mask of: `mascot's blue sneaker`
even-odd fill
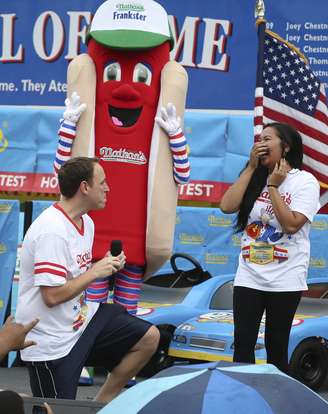
[[[94,381],[94,368],[92,367],[83,367],[79,380],[79,385],[84,385],[89,386],[93,385]]]

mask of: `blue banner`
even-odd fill
[[[173,253],[186,253],[194,257],[201,265],[204,269],[209,271],[213,276],[229,273],[234,273],[237,269],[240,250],[240,241],[241,233],[235,233],[234,228],[236,214],[224,214],[218,209],[190,207],[178,207],[174,240]],[[326,277],[328,265],[328,254],[326,246],[326,242],[328,233],[328,215],[321,214],[317,214],[312,222],[310,234],[311,251],[308,278],[315,278]],[[157,274],[171,273],[172,271],[169,261],[160,270]],[[190,269],[193,265],[182,259],[178,263],[183,270]]]
[[[12,283],[15,271],[17,250],[19,219],[19,202],[10,200],[0,200],[0,277],[0,325],[2,325],[4,321],[7,306],[11,290]]]
[[[244,115],[188,110],[185,116],[184,130],[188,142],[191,167],[191,182],[179,188],[179,199],[204,202],[218,203],[224,189],[221,183],[230,183],[234,181],[245,164],[253,141],[253,122],[252,115]],[[53,164],[58,140],[57,132],[63,109],[25,108],[7,106],[0,108],[0,191],[9,191],[43,193],[57,193],[57,179],[53,175]]]
[[[186,253],[192,256],[200,263],[202,267],[210,272],[212,276],[235,272],[237,265],[240,248],[240,235],[236,235],[233,228],[235,216],[234,214],[223,214],[219,209],[209,208],[185,207],[178,207],[175,231],[173,253]],[[158,273],[160,274],[173,272],[172,271],[169,261],[164,266]],[[192,268],[192,264],[182,260],[177,263],[184,270]]]
[[[170,57],[181,63],[188,71],[190,82],[187,107],[197,109],[225,109],[248,110],[253,109],[255,81],[257,41],[254,14],[255,0],[241,1],[222,0],[218,3],[212,0],[180,2],[175,0],[159,0],[169,15],[171,29],[176,43]],[[52,2],[48,0],[13,0],[2,4],[0,18],[0,84],[0,105],[63,105],[66,91],[66,73],[68,62],[86,50],[84,43],[88,26],[94,13],[103,0],[71,0],[64,2]],[[328,10],[326,0],[316,0],[313,4],[304,0],[265,0],[267,27],[288,40],[308,56],[310,65],[318,77],[327,85],[328,73],[327,45],[328,35]]]

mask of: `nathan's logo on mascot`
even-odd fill
[[[114,150],[109,147],[100,147],[100,158],[104,161],[120,162],[136,164],[141,165],[147,163],[147,159],[142,151],[130,151],[123,148],[118,149],[120,150]]]
[[[144,6],[140,4],[134,3],[124,4],[119,2],[116,6],[117,11],[113,11],[113,20],[128,19],[145,21],[146,20],[146,16],[139,13],[140,12],[144,12]]]

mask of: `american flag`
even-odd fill
[[[303,161],[303,168],[313,174],[318,180],[323,188],[328,189],[328,114],[325,91],[318,78],[314,75],[303,56],[297,50],[274,33],[264,30],[265,23],[259,23],[259,45],[258,60],[257,83],[255,95],[254,124],[255,142],[259,137],[265,123],[272,122],[283,122],[294,126],[300,133],[302,137],[304,154]]]

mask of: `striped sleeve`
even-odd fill
[[[66,283],[69,271],[69,259],[67,243],[65,239],[56,234],[49,233],[47,234],[43,234],[36,239],[35,244],[34,267],[34,286],[60,286]]]
[[[57,174],[62,164],[69,159],[70,159],[73,142],[76,135],[76,123],[68,120],[62,119],[60,122],[60,127],[58,133],[59,138],[57,148],[56,155],[54,163],[54,168],[55,174]]]
[[[50,274],[51,275],[59,276],[65,278],[67,277],[67,271],[66,267],[63,266],[56,263],[48,262],[36,262],[34,265],[34,276],[38,277],[39,276],[46,275]]]
[[[187,142],[185,136],[180,128],[174,135],[170,135],[169,142],[173,160],[174,180],[179,184],[184,184],[188,182],[190,177],[190,166],[187,151]]]

